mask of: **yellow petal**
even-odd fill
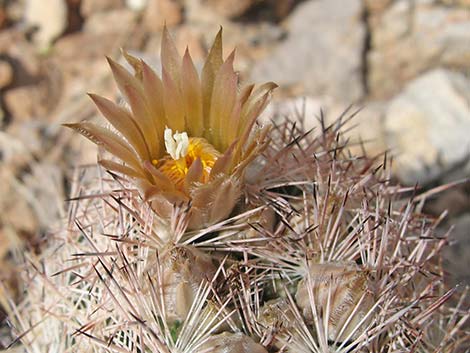
[[[64,124],[64,126],[68,127],[78,132],[96,144],[103,147],[106,150],[128,164],[133,168],[137,170],[142,170],[140,163],[137,158],[134,151],[132,151],[128,144],[120,137],[116,134],[105,128],[90,122],[83,122],[81,123]]]
[[[221,67],[215,78],[211,101],[210,120],[211,133],[212,137],[210,140],[216,149],[223,151],[228,147],[228,142],[222,139],[224,129],[229,128],[229,119],[236,99],[238,78],[233,69],[234,53],[234,50]]]
[[[131,114],[126,110],[120,107],[113,102],[103,97],[93,94],[89,94],[90,97],[105,118],[123,135],[134,148],[142,159],[143,160],[150,159],[150,151],[145,142],[144,134],[134,120]]]
[[[183,57],[182,70],[182,80],[181,84],[187,125],[187,131],[192,136],[202,136],[203,132],[202,105],[202,95],[200,83],[197,71],[187,48]]]
[[[220,67],[223,63],[222,52],[222,29],[221,27],[209,52],[208,56],[202,70],[202,76],[201,80],[203,100],[203,107],[204,127],[207,129],[209,125],[209,119],[211,100],[216,73],[218,72]],[[209,136],[205,135],[203,136],[207,138]]]

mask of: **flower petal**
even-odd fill
[[[182,80],[181,85],[188,131],[191,136],[202,136],[203,132],[202,105],[202,95],[199,77],[198,74],[188,50],[187,48],[183,57],[182,70]]]
[[[209,179],[211,180],[218,176],[220,174],[228,174],[232,166],[234,149],[237,142],[238,141],[234,141],[230,147],[226,150],[224,154],[217,159],[213,166],[211,170]]]
[[[222,51],[222,29],[221,27],[209,52],[208,56],[202,70],[201,82],[202,88],[203,102],[203,106],[204,128],[208,131],[209,123],[209,118],[211,102],[211,98],[213,91],[214,82],[216,74],[219,70],[221,65],[223,64]],[[206,134],[203,136],[207,138]]]
[[[112,171],[122,174],[126,175],[133,178],[142,178],[144,175],[133,169],[122,164],[109,160],[100,160],[99,163],[101,165],[106,169]]]
[[[236,100],[237,92],[238,77],[237,76],[233,69],[234,56],[235,52],[233,51],[221,67],[215,78],[211,101],[210,118],[211,136],[210,140],[216,149],[223,151],[228,147],[229,142],[222,139],[224,129],[229,128],[229,120]]]
[[[126,94],[124,87],[129,85],[141,93],[143,93],[143,89],[141,84],[137,78],[127,71],[124,67],[113,60],[109,57],[107,57],[107,60],[119,89],[125,96]]]
[[[238,135],[242,134],[248,129],[246,128],[250,129],[256,119],[261,113],[269,102],[269,98],[273,90],[279,86],[272,82],[268,82],[256,88],[249,97],[243,107],[240,116],[240,123],[238,129]]]
[[[126,61],[133,67],[134,71],[134,75],[138,80],[142,81],[142,71],[143,69],[142,64],[142,60],[139,59],[133,56],[123,49],[121,49],[121,52]]]
[[[198,157],[191,165],[186,175],[184,182],[184,184],[185,188],[188,192],[191,185],[196,182],[200,182],[203,174],[203,165],[200,158]]]
[[[152,116],[152,121],[161,144],[161,150],[163,150],[163,135],[166,124],[167,125],[163,100],[164,98],[164,90],[162,81],[152,69],[146,63],[142,61],[143,75],[142,81],[148,106]]]
[[[100,146],[126,163],[136,170],[142,170],[141,166],[134,151],[132,151],[128,144],[120,137],[116,134],[105,128],[90,122],[84,122],[80,123],[64,124],[64,126],[68,127],[78,132],[99,146]]]
[[[142,160],[150,159],[150,151],[147,145],[146,146],[144,135],[142,131],[134,120],[132,116],[127,110],[120,107],[113,102],[103,97],[93,94],[88,94],[102,114],[128,141],[138,153]]]
[[[240,184],[237,179],[223,175],[205,184],[201,184],[193,187],[191,191],[192,205],[192,213],[195,217],[191,221],[190,227],[196,228],[205,226],[209,224],[213,224],[229,216],[239,198],[241,193]],[[196,224],[196,219],[200,223]]]
[[[170,74],[163,67],[164,102],[165,106],[166,120],[168,124],[168,127],[175,131],[181,132],[185,130],[184,107],[180,104],[182,100],[180,92]]]
[[[225,139],[230,143],[237,139],[238,135],[239,126],[241,122],[241,112],[252,92],[254,87],[254,83],[244,87],[241,92],[238,96],[231,114],[229,126],[232,128],[228,129],[224,129],[225,133]]]
[[[171,180],[162,173],[156,168],[153,166],[151,162],[147,161],[146,160],[143,164],[145,169],[151,173],[155,182],[155,184],[159,187],[160,191],[171,191],[175,190],[175,187]]]
[[[161,52],[162,68],[166,68],[165,69],[175,83],[177,87],[179,87],[180,77],[180,65],[181,59],[178,53],[175,45],[172,39],[166,26],[166,24],[163,29],[162,38],[161,48]]]
[[[160,141],[160,136],[158,136],[153,117],[148,107],[144,95],[132,85],[124,85],[123,89],[128,99],[129,104],[132,110],[135,121],[139,124],[140,128],[144,135],[145,140],[149,148],[152,159],[158,159],[162,153]]]

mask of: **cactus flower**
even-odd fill
[[[221,30],[217,35],[199,76],[187,49],[182,60],[166,28],[163,33],[161,53],[162,79],[143,61],[124,52],[125,57],[134,69],[134,76],[113,60],[108,60],[118,86],[130,106],[130,111],[105,98],[95,95],[90,95],[100,111],[114,128],[113,130],[88,122],[66,124],[109,152],[121,161],[104,159],[99,162],[109,170],[123,174],[133,179],[145,200],[149,201],[159,216],[165,219],[170,217],[173,205],[191,204],[188,228],[201,228],[226,218],[231,212],[241,193],[245,168],[263,150],[267,142],[267,128],[255,129],[255,121],[267,104],[272,90],[277,86],[273,83],[267,83],[257,87],[249,85],[239,90],[237,73],[233,70],[234,51],[223,61]]]

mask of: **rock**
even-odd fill
[[[394,0],[364,0],[364,5],[366,9],[369,14],[375,14],[383,12],[393,1]]]
[[[10,65],[13,72],[13,79],[12,86],[15,86],[31,84],[35,82],[40,74],[41,66],[36,47],[31,43],[27,42],[24,35],[11,28],[0,31],[0,52],[2,57],[2,61],[6,61]]]
[[[13,77],[13,70],[11,66],[7,61],[1,60],[0,61],[0,89],[4,88],[12,83]]]
[[[23,17],[25,10],[25,0],[18,0],[16,1],[2,1],[2,3],[6,12],[7,19],[9,23],[15,23],[21,21]]]
[[[205,0],[204,3],[211,8],[216,12],[222,16],[228,18],[235,18],[241,16],[255,4],[256,0]]]
[[[0,201],[0,224],[2,224],[3,232],[7,227],[11,235],[9,239],[13,239],[13,235],[19,235],[19,233],[28,233],[32,236],[38,228],[38,221],[27,201],[28,194],[24,194],[26,192],[23,188],[23,195],[18,191],[20,182],[9,167],[5,165],[0,165],[0,175],[2,182],[0,188],[3,196]]]
[[[398,41],[409,32],[412,24],[411,11],[412,4],[406,0],[398,0],[391,4],[387,11],[380,17],[380,25],[373,24],[373,31],[371,36],[372,44],[374,48],[386,45],[394,41]]]
[[[12,124],[8,125],[6,130],[6,134],[2,134],[0,141],[0,151],[5,157],[4,162],[17,169],[24,168],[27,164],[31,164],[34,160],[34,156],[41,156],[44,152],[44,140],[41,135],[41,130],[45,128],[45,123],[41,123],[37,121],[31,122],[21,122],[15,119]]]
[[[33,156],[31,152],[20,138],[13,136],[10,132],[8,133],[0,131],[0,149],[1,159],[2,165],[9,165],[12,170],[20,169],[31,163],[33,159]]]
[[[388,145],[395,151],[396,157],[395,170],[400,179],[407,184],[413,184],[417,182],[424,184],[440,176],[455,165],[468,157],[470,149],[470,111],[468,103],[470,99],[470,81],[464,75],[442,69],[438,69],[427,73],[411,82],[405,89],[403,93],[398,95],[390,102],[385,114],[385,131],[388,141]]]
[[[89,16],[84,25],[84,32],[90,33],[95,36],[108,33],[128,33],[130,28],[132,28],[136,18],[136,14],[132,11],[126,8],[116,9],[95,13]],[[94,40],[98,42],[102,41],[97,41],[95,37]]]
[[[370,92],[376,98],[387,98],[397,92],[410,80],[427,70],[443,66],[449,68],[467,70],[470,59],[470,13],[467,9],[447,7],[422,2],[412,6],[408,0],[398,0],[381,13],[370,16],[369,21],[371,32],[371,49],[367,55],[368,74],[367,81]]]
[[[7,26],[8,20],[8,15],[5,7],[3,6],[5,5],[0,5],[0,30]]]
[[[439,0],[444,4],[450,6],[457,6],[470,8],[470,0]]]
[[[444,266],[446,273],[447,281],[452,287],[458,284],[466,285],[470,285],[470,274],[468,270],[470,267],[469,255],[470,249],[470,239],[468,230],[470,229],[470,213],[467,213],[458,218],[453,222],[455,227],[450,236],[451,244],[443,250]]]
[[[445,212],[447,212],[447,218],[453,219],[470,210],[470,195],[466,191],[463,186],[454,186],[438,194],[426,201],[424,208],[425,213],[438,217]],[[470,180],[466,183],[470,186]]]
[[[145,7],[147,4],[148,0],[126,0],[126,3],[127,7],[134,11],[142,11]]]
[[[187,25],[183,25],[178,28],[175,39],[175,44],[179,52],[179,53],[183,54],[187,46],[192,58],[196,63],[202,64],[207,54],[205,49],[203,46],[202,34]]]
[[[80,12],[83,17],[88,17],[98,12],[106,11],[116,9],[122,7],[124,1],[120,0],[102,0],[98,1],[94,0],[82,0],[80,7]]]
[[[327,97],[299,97],[295,98],[281,99],[270,104],[260,118],[261,123],[266,123],[272,119],[277,123],[281,123],[286,116],[298,122],[302,128],[306,131],[313,129],[317,131],[321,127],[319,117],[323,111],[326,124],[331,124],[337,121],[338,117],[343,113],[348,106],[348,103],[340,104]],[[350,151],[359,155],[365,152],[370,155],[382,154],[386,149],[383,127],[383,117],[385,109],[385,102],[376,101],[365,104],[363,108],[358,107],[353,107],[345,114],[345,118],[359,109],[361,110],[353,118],[345,123],[343,127],[344,134],[349,140]]]
[[[40,107],[38,103],[42,98],[38,87],[32,85],[27,86],[23,86],[15,88],[8,90],[4,93],[4,97],[5,107],[15,120],[22,121],[28,121],[33,118]]]
[[[264,59],[256,63],[252,71],[252,77],[254,81],[273,81],[281,85],[292,85],[300,81],[304,88],[304,93],[310,95],[330,95],[345,101],[354,101],[363,96],[364,92],[362,81],[362,53],[365,41],[365,27],[361,19],[363,9],[360,0],[343,1],[339,0],[311,0],[299,4],[288,18],[288,37],[270,54]]]
[[[145,13],[143,21],[146,27],[150,31],[157,32],[161,30],[165,24],[165,22],[167,26],[173,26],[181,23],[182,19],[182,7],[177,0],[149,0]]]
[[[34,41],[40,50],[47,50],[54,39],[61,35],[67,26],[67,5],[65,0],[27,0],[24,17],[26,23],[31,27],[38,27],[37,32],[34,33],[33,37]]]

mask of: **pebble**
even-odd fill
[[[6,61],[1,60],[0,63],[0,89],[2,89],[6,87],[12,83],[13,79],[13,70],[10,64]]]

